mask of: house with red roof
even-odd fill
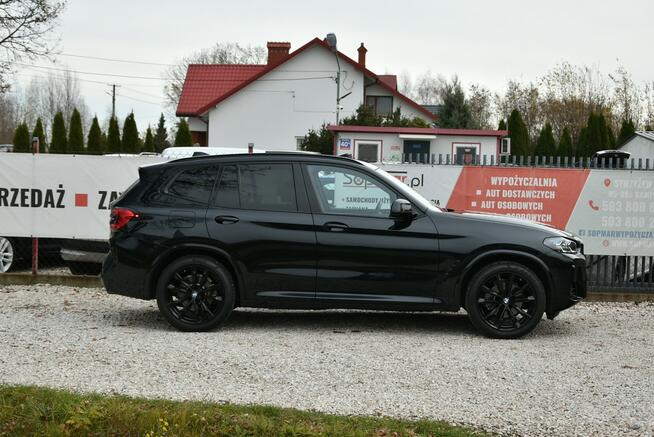
[[[339,51],[333,51],[327,41],[316,38],[293,51],[289,42],[268,42],[268,59],[265,65],[189,65],[177,110],[177,115],[188,119],[194,143],[201,146],[246,148],[252,142],[255,148],[267,150],[297,150],[299,142],[310,129],[319,129],[323,124],[338,125],[337,120],[353,115],[362,102],[369,105],[379,114],[390,114],[397,108],[407,117],[420,117],[430,123],[437,119],[434,114],[398,91],[396,76],[375,74],[366,67],[366,47],[361,43],[356,61]]]

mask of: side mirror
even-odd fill
[[[410,219],[415,216],[412,205],[408,200],[404,199],[397,199],[392,203],[391,208],[390,217],[396,219]]]

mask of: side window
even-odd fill
[[[272,163],[273,164],[257,164],[239,165],[239,182],[240,206],[245,209],[275,211],[286,211],[293,212],[297,211],[297,206],[292,165]]]
[[[376,217],[389,217],[391,204],[396,198],[395,193],[370,176],[362,172],[343,168],[317,165],[307,165],[310,180],[319,202],[323,213],[356,215]]]
[[[205,167],[196,167],[183,170],[176,168],[172,168],[164,172],[158,180],[144,193],[143,200],[146,204],[180,207],[184,207],[207,206],[216,179],[217,167],[213,166],[207,166]]]
[[[230,208],[240,208],[239,195],[239,190],[237,166],[235,165],[228,165],[223,167],[218,185],[215,192],[213,203],[216,206]]]

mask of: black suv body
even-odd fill
[[[586,296],[585,261],[581,240],[568,233],[536,223],[500,216],[442,211],[383,170],[352,159],[297,153],[269,153],[190,158],[140,168],[140,178],[112,205],[110,253],[105,262],[102,276],[107,292],[143,299],[156,299],[160,309],[173,326],[183,330],[207,330],[222,324],[234,307],[297,308],[309,309],[344,308],[420,311],[457,311],[464,306],[475,326],[488,336],[513,339],[531,331],[546,312],[550,319]]]

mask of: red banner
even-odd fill
[[[589,170],[528,168],[478,167],[464,167],[460,175],[447,205],[451,209],[503,214],[548,224],[561,229],[565,229],[578,198],[589,174]]]

